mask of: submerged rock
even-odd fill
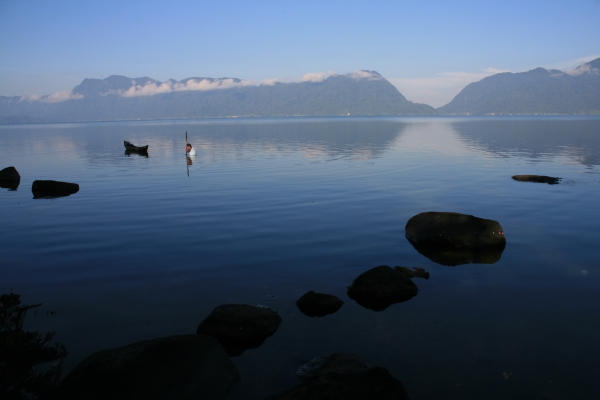
[[[50,198],[65,197],[78,192],[79,190],[79,185],[75,183],[62,182],[58,181],[50,180],[35,180],[32,185],[32,191],[35,198]]]
[[[365,399],[392,400],[409,400],[408,394],[401,381],[395,378],[384,368],[379,367],[369,368],[362,358],[353,354],[338,354],[323,357],[319,357],[298,370],[311,371],[309,375],[303,374],[305,382],[281,393],[270,396],[264,400],[338,400],[361,400]]]
[[[309,291],[300,298],[296,303],[297,306],[303,314],[312,317],[321,317],[335,312],[341,308],[344,302],[336,296],[328,294],[317,293],[313,291]]]
[[[237,356],[242,354],[246,349],[259,347],[267,338],[275,333],[281,322],[281,318],[278,313],[268,308],[244,304],[228,304],[217,306],[205,320],[201,322],[197,329],[197,334],[206,334],[215,337],[223,346],[229,356]]]
[[[65,378],[51,398],[65,400],[152,400],[175,399],[181,400],[204,399],[226,399],[228,392],[239,379],[239,373],[217,340],[207,335],[181,335],[145,341],[114,349],[106,350],[92,354],[75,367]]]
[[[347,291],[348,296],[362,306],[375,311],[381,311],[393,304],[406,301],[417,295],[419,289],[410,278],[401,271],[396,270],[388,266],[380,266],[369,270],[357,277]]]
[[[419,267],[411,268],[400,266],[395,266],[394,269],[395,270],[404,274],[410,278],[418,277],[426,279],[429,279],[430,275],[425,269]]]
[[[368,371],[370,367],[363,358],[355,354],[349,353],[334,353],[328,355],[316,357],[298,369],[295,375],[304,380],[310,379],[333,372],[349,374],[352,373],[362,373]]]
[[[0,187],[9,189],[16,190],[20,184],[20,180],[21,178],[18,172],[15,167],[11,166],[0,170]]]
[[[562,178],[545,176],[535,175],[516,175],[511,177],[514,180],[528,182],[532,182],[552,184],[558,184]]]

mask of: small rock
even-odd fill
[[[381,311],[393,304],[406,301],[417,295],[419,289],[410,278],[403,273],[395,270],[388,266],[380,266],[369,270],[357,277],[347,291],[348,296],[362,306],[375,311]]]
[[[532,182],[552,184],[558,184],[562,178],[545,176],[535,175],[516,175],[511,177],[514,180],[528,182]]]
[[[35,180],[32,185],[32,191],[35,198],[50,198],[65,197],[78,192],[79,190],[79,185],[75,183],[62,182],[58,181],[50,180]]]
[[[197,334],[206,334],[215,337],[223,345],[229,356],[237,356],[242,354],[246,349],[259,347],[268,337],[275,333],[278,327],[281,322],[281,318],[278,313],[268,308],[244,304],[227,304],[217,306],[205,320],[201,322],[197,329]]]
[[[240,378],[237,370],[217,340],[207,335],[181,335],[145,341],[114,349],[106,350],[92,354],[75,367],[60,384],[51,398],[58,400],[152,400],[175,399],[179,400],[206,399],[226,399],[228,392]]]
[[[313,291],[309,291],[300,298],[296,303],[297,306],[303,314],[312,317],[321,317],[336,312],[345,303],[340,299],[334,295],[318,293]]]

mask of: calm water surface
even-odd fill
[[[192,333],[216,305],[228,303],[263,304],[279,312],[283,321],[278,331],[261,346],[232,359],[243,376],[231,399],[260,399],[299,383],[293,372],[308,359],[337,351],[361,354],[371,366],[383,366],[404,383],[413,399],[597,399],[600,393],[600,249],[600,118],[550,117],[465,118],[351,118],[215,120],[0,126],[0,168],[15,166],[22,177],[18,190],[0,189],[1,242],[0,291],[19,293],[26,304],[44,303],[26,322],[28,330],[56,331],[55,340],[65,344],[70,353],[65,364],[65,374],[91,352],[164,336]],[[417,252],[405,238],[404,226],[410,217],[426,210],[459,212],[499,221],[507,236],[507,246],[499,262],[488,264],[440,265]],[[362,307],[346,296],[346,289],[359,274],[378,265],[422,267],[432,274],[429,280],[415,278],[420,294],[377,313]],[[308,290],[338,295],[346,303],[337,313],[321,318],[309,318],[298,311],[294,302]],[[66,198],[33,199],[31,183],[39,178],[79,183],[81,191]],[[516,174],[535,174],[562,177],[559,185],[514,182],[510,177]],[[123,140],[149,147],[149,157],[124,154]],[[184,154],[185,130],[198,153],[188,164]]]

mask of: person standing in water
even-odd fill
[[[186,154],[191,156],[196,155],[196,151],[195,150],[190,143],[187,143],[186,148]]]

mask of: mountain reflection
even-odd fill
[[[530,119],[508,118],[506,119],[484,119],[462,120],[452,123],[453,128],[469,146],[496,154],[502,157],[511,157],[516,155],[535,160],[541,160],[548,157],[565,156],[583,165],[590,166],[600,165],[600,135],[598,135],[598,120],[593,118],[587,119],[554,119],[536,118]],[[566,136],[565,132],[570,132]]]
[[[238,124],[217,124],[192,128],[189,136],[198,152],[197,157],[208,163],[215,159],[225,157],[244,157],[256,152],[277,155],[299,152],[307,159],[326,158],[334,159],[341,158],[366,159],[373,158],[385,151],[401,134],[407,124],[389,120],[346,120],[335,119],[326,121],[281,122]],[[194,131],[201,130],[201,135],[193,135]]]

